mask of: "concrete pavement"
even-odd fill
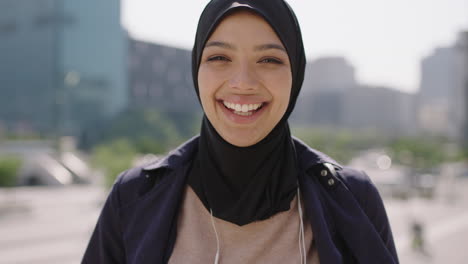
[[[79,263],[101,208],[105,193],[101,188],[81,186],[74,187],[58,187],[54,188],[44,187],[7,189],[0,191],[0,264],[22,264],[31,263],[58,264]],[[5,201],[9,202],[10,206],[5,206]]]

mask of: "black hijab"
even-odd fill
[[[292,10],[287,3],[282,0],[213,0],[208,3],[201,15],[198,25],[195,42],[192,52],[192,73],[196,92],[199,98],[198,77],[198,71],[205,43],[223,18],[227,15],[238,10],[248,10],[258,15],[266,20],[276,33],[283,44],[289,56],[292,75],[292,85],[290,101],[286,112],[280,121],[266,137],[256,144],[246,147],[237,147],[224,140],[217,132],[206,116],[203,118],[198,150],[188,177],[188,183],[208,210],[212,210],[214,216],[239,225],[244,225],[254,221],[266,219],[279,212],[288,210],[297,188],[297,164],[294,147],[287,120],[293,109],[302,85],[306,61],[300,29],[296,18]]]

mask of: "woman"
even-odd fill
[[[192,70],[195,88],[205,114],[200,134],[175,150],[162,160],[144,167],[130,169],[119,176],[106,202],[83,259],[83,263],[325,263],[399,263],[385,210],[378,192],[364,173],[343,167],[325,155],[310,148],[291,136],[287,120],[293,109],[302,84],[305,66],[305,57],[300,29],[293,11],[283,0],[212,0],[201,14],[192,55]]]

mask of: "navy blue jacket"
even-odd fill
[[[167,263],[175,244],[178,212],[189,169],[198,145],[198,138],[195,137],[162,159],[148,166],[134,168],[124,172],[118,177],[106,201],[81,263],[93,264],[102,263],[117,263],[146,264]],[[399,263],[388,219],[380,195],[365,173],[341,166],[326,155],[310,148],[299,140],[294,139],[299,165],[299,182],[306,212],[312,228],[321,264],[350,263],[375,264],[392,264]]]

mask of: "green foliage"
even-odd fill
[[[201,112],[190,112],[192,113],[184,112],[167,112],[163,114],[172,122],[182,138],[187,139],[192,137],[200,132],[201,121],[203,116]]]
[[[0,157],[0,186],[3,187],[10,187],[15,185],[17,176],[22,163],[20,159],[19,158],[11,157]]]
[[[93,140],[87,139],[88,149],[91,149],[92,162],[94,167],[103,169],[105,174],[105,185],[110,186],[114,181],[116,176],[121,172],[131,167],[133,161],[137,154],[144,154],[148,153],[157,154],[161,154],[166,153],[199,131],[199,125],[201,118],[195,113],[163,113],[153,109],[133,109],[121,113],[117,117],[106,124],[99,136]]]
[[[416,169],[427,170],[434,168],[444,162],[456,160],[460,158],[460,150],[455,148],[446,140],[438,138],[401,138],[391,142],[388,146],[389,150],[391,151],[395,161],[401,164],[410,166]]]
[[[313,148],[323,152],[339,162],[345,164],[351,160],[358,152],[366,149],[383,145],[385,140],[383,137],[379,137],[378,134],[370,132],[366,133],[359,133],[359,134],[344,130],[328,129],[319,129],[307,127],[292,127],[292,131],[293,135],[299,138]]]
[[[112,123],[108,130],[108,139],[123,138],[127,138],[138,147],[143,149],[137,149],[137,151],[141,152],[162,153],[168,146],[173,146],[177,143],[180,136],[177,130],[174,126],[172,122],[159,112],[154,110],[135,110],[124,113]],[[148,143],[152,140],[151,144],[147,145],[144,143]]]
[[[356,155],[363,150],[375,148],[383,148],[388,150],[393,159],[396,163],[408,166],[418,170],[429,170],[435,168],[443,162],[459,160],[463,158],[463,151],[454,144],[443,138],[417,137],[401,137],[393,139],[371,131],[357,133],[344,130],[328,129],[317,129],[305,127],[293,127],[292,131],[294,135],[301,139],[310,146],[330,156],[340,162],[345,164]]]
[[[460,154],[461,160],[464,160],[468,162],[468,143],[463,145],[462,146],[462,151],[461,149]]]
[[[91,160],[94,167],[102,169],[104,173],[105,178],[104,182],[106,186],[111,186],[115,180],[118,174],[130,168],[135,157],[137,153],[136,149],[132,143],[127,139],[118,139],[106,144],[96,146],[92,151]]]
[[[93,127],[87,131],[85,137],[81,138],[81,147],[86,150],[92,149],[96,145],[106,144],[120,138],[127,138],[139,153],[150,153],[157,154],[164,153],[175,147],[188,138],[194,135],[195,125],[200,119],[196,114],[186,113],[174,113],[170,114],[160,112],[154,109],[132,109],[121,113],[112,120],[108,121],[105,126],[97,127]]]
[[[11,133],[0,134],[0,141],[2,140],[15,141],[34,140],[42,140],[47,138],[43,136],[38,133],[31,132],[18,134],[19,133],[13,133],[9,132]]]

